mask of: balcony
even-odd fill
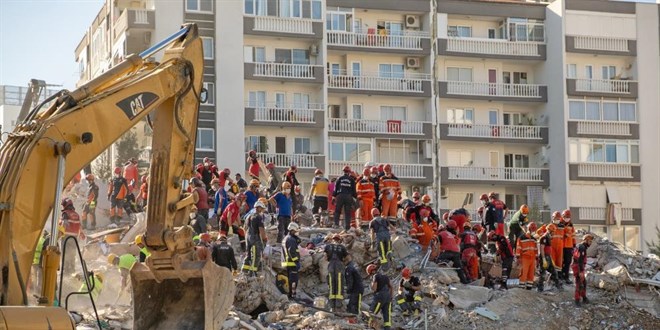
[[[119,17],[115,21],[113,25],[113,42],[117,40],[120,35],[124,32],[131,29],[138,29],[151,30],[155,29],[155,10],[139,9],[124,9]]]
[[[387,34],[383,35],[376,33],[376,29],[369,29],[366,33],[363,31],[354,32],[332,31],[327,31],[328,49],[333,50],[346,50],[371,51],[381,53],[399,53],[409,55],[429,55],[431,45],[428,32],[417,32],[413,34],[395,35]]]
[[[636,40],[631,40],[620,38],[592,36],[566,36],[566,52],[594,54],[630,56],[636,56]]]
[[[640,165],[609,163],[571,163],[569,166],[569,179],[572,180],[599,181],[610,181],[633,182],[640,182],[641,172]]]
[[[547,86],[543,85],[527,84],[484,83],[479,82],[459,81],[439,81],[440,98],[451,98],[472,99],[496,101],[533,102],[547,102]]]
[[[566,79],[567,89],[567,94],[571,96],[615,97],[628,98],[637,98],[638,94],[638,82],[630,80],[618,80],[578,79]]]
[[[574,223],[601,224],[607,224],[607,207],[571,207],[572,220]],[[641,209],[635,208],[619,208],[622,223],[627,224],[641,224]]]
[[[332,135],[345,136],[355,136],[378,137],[388,138],[393,136],[400,137],[422,138],[432,139],[433,129],[431,122],[390,120],[349,119],[341,118],[329,118],[329,131]]]
[[[489,125],[444,123],[440,125],[441,140],[453,140],[483,142],[493,142],[493,140],[509,143],[523,143],[544,144],[548,144],[548,128],[539,126],[509,125]]]
[[[410,96],[431,97],[431,78],[430,74],[417,74],[407,73],[401,77],[383,77],[378,73],[364,73],[358,76],[354,75],[349,75],[343,70],[335,74],[328,75],[328,93],[351,93],[373,95],[402,96]]]
[[[639,124],[630,122],[591,121],[568,121],[568,137],[600,138],[634,139],[639,139]]]
[[[502,59],[523,60],[546,60],[546,45],[543,43],[535,42],[509,41],[505,39],[467,38],[450,37],[445,39],[439,39],[438,49],[439,55],[452,56]]]
[[[540,168],[517,168],[495,167],[452,166],[441,167],[441,178],[443,182],[469,184],[477,184],[485,182],[506,185],[538,185],[549,186],[549,170]]]
[[[265,62],[252,63],[248,62],[244,63],[245,77],[247,79],[274,81],[302,82],[319,83],[324,83],[323,71],[323,67],[315,65],[303,64],[277,63]]]
[[[267,153],[257,153],[257,156],[266,164],[271,162],[274,163],[277,168],[282,169],[287,168],[292,165],[296,165],[298,169],[304,172],[312,172],[317,168],[324,169],[325,157],[324,155],[307,154],[289,154]]]
[[[413,180],[430,181],[433,179],[433,170],[431,164],[391,164],[394,175],[401,179]],[[343,167],[347,165],[356,171],[360,170],[364,167],[364,162],[338,161],[329,161],[329,169],[328,174],[331,176],[339,176],[343,175]]]
[[[322,39],[323,35],[323,24],[321,21],[304,18],[283,17],[273,16],[244,16],[244,34],[253,35],[257,35],[301,38],[308,39]]]
[[[260,105],[256,105],[250,102],[246,102],[245,107],[245,125],[261,125],[266,126],[312,128],[323,128],[324,121],[325,107],[323,104],[296,104],[292,103],[286,104],[275,103],[273,102]]]

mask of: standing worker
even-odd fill
[[[111,181],[108,188],[108,200],[111,200],[110,219],[111,223],[119,224],[121,219],[123,215],[124,204],[124,200],[128,194],[129,189],[128,184],[126,180],[122,175],[122,170],[119,166],[114,169],[114,176]]]
[[[536,223],[531,222],[525,227],[524,232],[517,240],[517,247],[515,250],[517,260],[522,263],[522,268],[520,278],[520,287],[524,287],[528,290],[533,289],[535,271],[536,269],[536,261],[538,254],[537,242],[533,235],[537,228]]]
[[[192,191],[193,196],[197,195],[197,201],[195,205],[197,208],[197,212],[207,221],[209,217],[209,199],[207,189],[201,180],[197,178],[191,178],[190,183],[193,187],[193,193]]]
[[[486,234],[496,230],[497,223],[497,219],[496,208],[489,201],[488,195],[482,194],[480,197],[480,201],[484,210],[483,211],[483,217],[482,224],[484,227]],[[489,252],[492,254],[495,254],[497,250],[495,242],[488,240],[486,244]]]
[[[393,289],[389,277],[386,275],[381,273],[377,273],[377,265],[371,264],[366,267],[366,271],[369,276],[373,276],[370,286],[374,296],[373,302],[371,304],[370,309],[373,314],[382,313],[384,324],[384,330],[391,330],[391,298],[393,294]]]
[[[561,281],[561,270],[563,265],[563,261],[564,236],[564,229],[565,225],[560,213],[557,211],[555,211],[552,216],[552,222],[556,227],[555,231],[553,232],[551,237],[552,253],[553,264],[556,269]]]
[[[371,212],[374,207],[375,192],[375,188],[373,183],[370,178],[370,168],[365,168],[363,171],[363,175],[360,179],[357,184],[357,193],[358,199],[360,218],[361,222],[369,222],[373,219],[371,213]]]
[[[502,286],[504,289],[508,289],[507,281],[510,275],[514,258],[513,251],[511,247],[510,243],[507,238],[503,235],[498,234],[495,230],[488,233],[488,240],[496,243],[497,255],[501,261],[502,267]]]
[[[466,284],[468,281],[463,270],[460,252],[460,248],[456,238],[456,222],[452,220],[449,220],[446,227],[441,227],[441,230],[438,235],[437,239],[440,246],[441,252],[437,258],[439,260],[444,260],[451,261],[458,274],[461,283]]]
[[[138,188],[138,161],[134,158],[130,158],[125,164],[123,171],[123,176],[129,184],[129,189],[127,194],[134,193]]]
[[[346,264],[345,272],[346,286],[346,292],[349,297],[347,308],[347,312],[353,314],[359,314],[361,310],[361,304],[362,296],[364,292],[364,286],[362,277],[358,270],[356,265],[353,259],[351,254],[347,254],[346,258],[344,260]]]
[[[138,198],[138,203],[143,210],[146,207],[148,199],[148,176],[144,174],[141,178],[141,182],[140,191]]]
[[[267,242],[267,236],[265,230],[263,212],[265,211],[266,207],[263,202],[258,201],[253,205],[256,212],[248,217],[246,225],[247,231],[247,254],[244,260],[242,268],[244,272],[247,272],[254,276],[259,270],[261,266],[261,257],[264,246]]]
[[[401,275],[402,277],[399,284],[398,295],[396,298],[396,302],[403,311],[403,315],[407,316],[413,313],[416,317],[421,311],[421,303],[422,299],[421,292],[421,283],[419,278],[411,275],[412,271],[407,267],[402,270]]]
[[[382,217],[397,217],[398,201],[401,197],[401,190],[399,180],[392,172],[392,168],[390,164],[385,164],[383,167],[384,175],[380,179],[379,186],[381,197],[380,197],[382,213],[381,211]]]
[[[525,226],[529,220],[527,218],[528,212],[529,214],[529,209],[527,205],[523,204],[518,211],[513,214],[509,223],[509,240],[515,250],[517,247],[517,241],[519,237],[523,234],[522,226]]]
[[[340,234],[334,234],[332,237],[332,242],[326,245],[324,250],[328,263],[328,275],[330,310],[334,312],[342,308],[342,303],[344,298],[343,294],[344,290],[342,282],[342,278],[344,271],[343,259],[348,255],[348,251],[341,243],[342,240]]]
[[[255,204],[261,196],[258,190],[260,186],[260,182],[256,179],[251,179],[247,191],[245,191],[247,210],[252,210]]]
[[[348,166],[344,166],[343,171],[343,175],[337,179],[335,189],[333,195],[336,201],[336,211],[334,215],[334,222],[335,228],[339,228],[339,222],[340,214],[344,211],[344,230],[350,230],[350,223],[353,212],[354,200],[357,196],[355,179],[351,174],[351,168]]]
[[[388,262],[391,257],[392,249],[390,230],[390,224],[387,219],[380,217],[380,211],[376,208],[372,208],[371,215],[373,218],[369,224],[370,234],[372,245],[378,249],[378,253],[380,266],[388,270],[389,266]]]
[[[289,188],[295,190],[296,187],[300,186],[299,182],[296,177],[297,170],[297,166],[295,165],[291,165],[288,170],[287,170],[283,176],[283,181],[289,183],[291,188]],[[295,213],[298,208],[300,204],[297,200],[296,198],[292,198],[292,214],[296,214]]]
[[[370,170],[370,181],[374,184],[375,198],[375,202],[374,206],[380,210],[380,194],[379,185],[380,181],[378,168],[377,166],[373,166]]]
[[[289,287],[288,298],[295,298],[299,278],[298,277],[298,272],[300,269],[300,260],[299,245],[301,241],[297,235],[299,230],[299,227],[297,223],[290,223],[287,228],[289,233],[285,238],[281,245],[282,251],[282,265],[287,271]]]
[[[267,172],[268,170],[267,189],[268,193],[271,195],[275,194],[276,192],[280,190],[280,179],[275,169],[275,164],[271,162],[265,165]]]
[[[571,213],[570,209],[565,209],[562,213],[562,217],[564,220],[564,238],[563,257],[562,274],[566,284],[573,284],[570,280],[569,271],[571,267],[572,259],[572,254],[575,243],[574,233],[575,235],[575,229],[571,221]]]
[[[86,179],[89,185],[87,195],[87,199],[83,206],[82,221],[82,226],[84,230],[88,229],[87,223],[87,219],[91,217],[91,226],[88,228],[91,230],[95,230],[96,226],[96,219],[95,215],[96,205],[98,198],[99,192],[99,188],[94,181],[95,179],[93,174],[87,174]]]
[[[235,273],[238,269],[237,261],[236,261],[234,253],[234,249],[228,244],[227,240],[227,236],[220,234],[217,239],[216,244],[212,247],[211,258],[218,266],[224,267]]]
[[[504,219],[506,218],[508,210],[506,205],[499,198],[499,194],[491,191],[488,195],[489,203],[490,207],[492,208],[495,213],[496,217],[496,227],[495,231],[496,231],[498,235],[503,236],[505,235],[504,230]]]
[[[575,278],[575,305],[580,306],[581,302],[585,304],[589,303],[589,300],[586,296],[586,289],[585,268],[587,260],[587,250],[594,238],[590,233],[583,236],[583,242],[582,242],[576,246],[573,252],[573,261],[572,268]]]
[[[278,213],[277,220],[278,226],[277,243],[281,243],[286,233],[288,227],[291,222],[292,215],[293,209],[293,203],[291,195],[291,184],[288,182],[282,182],[282,191],[276,193],[270,197],[269,202],[276,205],[278,209]]]
[[[319,212],[325,212],[328,208],[329,185],[330,183],[328,179],[323,176],[323,171],[317,168],[314,172],[315,176],[312,181],[311,186],[309,193],[308,199],[313,201],[313,205],[312,214],[319,214]]]
[[[248,157],[246,161],[249,165],[248,170],[249,176],[253,179],[259,180],[260,168],[260,161],[255,150],[250,150],[248,153]]]
[[[65,242],[68,247],[68,250],[64,257],[63,266],[62,270],[69,272],[75,271],[75,261],[76,257],[75,248],[75,243],[71,240],[65,239],[70,236],[74,237],[77,239],[84,238],[84,234],[81,228],[80,216],[75,210],[72,199],[64,198],[61,202],[62,210],[60,223],[60,227],[63,235],[61,238],[61,250],[64,254]]]
[[[542,234],[539,239],[540,251],[540,261],[539,265],[540,271],[538,286],[538,291],[541,292],[544,290],[545,272],[548,271],[551,275],[551,277],[555,282],[557,289],[561,290],[562,286],[560,281],[556,270],[553,264],[552,255],[552,247],[551,243],[553,234],[556,230],[556,224],[551,224],[547,226],[545,233]]]
[[[241,247],[244,251],[246,248],[245,233],[241,225],[240,209],[245,200],[245,196],[243,193],[239,193],[234,200],[225,210],[221,215],[220,232],[223,235],[230,236],[235,233],[238,235]]]

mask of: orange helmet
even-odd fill
[[[488,199],[488,195],[484,194],[483,193],[480,197],[480,200],[484,200],[487,201]]]
[[[536,232],[537,228],[537,226],[534,222],[530,222],[527,226],[528,226],[528,230],[531,232]]]
[[[520,210],[523,215],[527,215],[529,213],[529,209],[527,205],[526,204],[522,204],[524,205],[521,205]]]
[[[401,273],[401,276],[406,279],[409,279],[411,275],[412,271],[409,268],[405,267],[405,269],[404,267]]]
[[[425,194],[425,195],[422,196],[422,202],[425,203],[429,203],[431,202],[431,198],[430,196]]]
[[[368,275],[371,275],[376,272],[376,271],[378,267],[374,264],[371,264],[366,267],[366,271]]]
[[[570,209],[566,209],[562,212],[561,216],[566,219],[570,219],[571,217],[571,213]]]
[[[200,241],[206,242],[209,243],[211,242],[211,235],[208,233],[202,233],[200,236]]]

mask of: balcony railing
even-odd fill
[[[392,171],[397,178],[408,179],[422,179],[426,178],[424,169],[432,165],[414,164],[392,164]],[[344,161],[329,161],[329,175],[336,176],[342,175],[343,167],[347,165],[359,173],[364,166],[364,162]]]
[[[150,29],[154,28],[155,20],[155,12],[152,10],[127,8],[122,11],[121,15],[117,16],[117,17],[113,25],[113,38],[117,38],[126,30],[130,28],[143,28]]]
[[[0,105],[15,105],[20,106],[22,105],[29,90],[29,87],[5,85],[0,87]],[[41,94],[38,101],[39,103],[42,102],[49,97],[57,93],[60,90],[45,89]]]
[[[276,167],[288,167],[295,164],[298,168],[315,168],[315,155],[309,154],[284,154],[262,153],[257,153],[257,156],[266,163],[273,162]]]
[[[540,126],[507,125],[486,125],[464,124],[449,123],[448,136],[477,137],[491,138],[508,139],[542,139],[541,128]]]
[[[423,127],[424,122],[412,121],[386,120],[349,119],[339,118],[331,118],[329,127],[329,131],[360,133],[373,133],[396,134],[423,135],[424,131]]]
[[[574,36],[575,43],[574,46],[577,49],[597,50],[608,51],[629,52],[628,39],[608,37],[584,36]]]
[[[480,167],[464,166],[460,167],[450,166],[448,169],[448,180],[464,180],[487,181],[491,180],[496,181],[502,181],[539,182],[543,182],[542,169],[538,168],[514,168],[492,167]]]
[[[580,163],[578,167],[578,177],[591,177],[614,178],[633,178],[632,171],[632,164],[598,163]]]
[[[358,75],[349,75],[343,70],[336,74],[331,73],[328,77],[329,88],[387,91],[417,92],[420,93],[424,92],[423,87],[423,82],[431,79],[430,74],[411,74],[407,73],[399,77],[384,77],[377,73],[365,73]]]
[[[631,135],[630,128],[630,123],[622,122],[591,121],[577,121],[577,134],[596,135],[628,136]]]
[[[313,65],[303,64],[275,63],[257,62],[259,63],[255,63],[255,69],[254,76],[270,77],[289,78],[311,79],[315,79],[314,68],[318,66]]]
[[[486,96],[515,97],[526,98],[541,98],[541,85],[529,84],[516,84],[494,83],[466,82],[468,81],[447,81],[447,94],[465,95]]]
[[[579,216],[580,220],[606,220],[607,208],[603,207],[579,207]],[[634,219],[633,212],[633,208],[621,208],[621,212],[622,220],[627,221],[633,221]]]
[[[324,110],[324,104],[305,104],[291,103],[281,104],[283,103],[270,102],[258,105],[248,101],[245,105],[246,107],[255,109],[255,121],[264,122],[301,123],[315,123],[315,112]]]
[[[576,91],[587,92],[615,93],[630,93],[630,83],[635,81],[627,80],[608,80],[586,79],[576,79]]]
[[[447,44],[447,51],[465,53],[502,55],[517,56],[542,56],[539,52],[539,42],[516,42],[500,39],[465,38],[449,37]]]
[[[255,21],[254,30],[260,31],[288,33],[305,34],[314,34],[313,27],[313,20],[309,19],[283,17],[269,16],[255,16]]]
[[[327,33],[329,45],[375,48],[402,49],[422,49],[422,39],[429,37],[428,33],[421,32],[414,35],[382,35],[374,33],[356,32],[328,31]]]

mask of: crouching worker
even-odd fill
[[[399,286],[399,293],[396,298],[397,305],[402,309],[404,317],[413,313],[416,317],[421,311],[421,304],[422,298],[420,290],[421,290],[421,283],[419,278],[415,276],[411,276],[412,271],[408,268],[404,268],[401,273],[402,277]]]

